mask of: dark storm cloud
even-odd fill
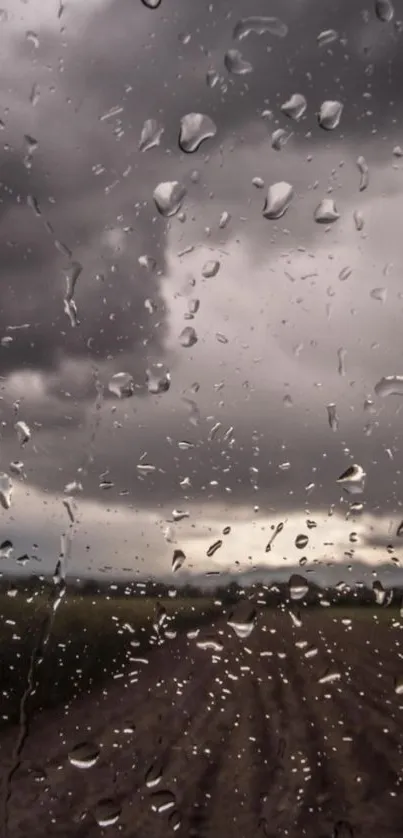
[[[397,91],[401,38],[394,28],[363,20],[364,4],[276,3],[267,10],[267,2],[254,2],[253,14],[278,14],[291,28],[285,41],[251,35],[238,45],[255,70],[247,78],[227,77],[228,89],[206,87],[205,74],[211,66],[224,76],[223,52],[234,45],[231,32],[237,19],[252,12],[244,3],[221,2],[209,12],[207,3],[162,3],[158,13],[132,1],[110,4],[96,12],[79,40],[70,39],[63,51],[64,73],[58,77],[53,105],[49,98],[38,101],[37,148],[30,172],[24,166],[23,132],[36,134],[26,114],[13,126],[12,109],[7,127],[14,150],[5,152],[1,161],[3,210],[0,250],[3,267],[0,331],[6,336],[8,326],[30,323],[30,328],[13,333],[14,342],[0,350],[1,375],[22,369],[40,370],[48,377],[48,392],[41,404],[27,409],[28,416],[60,428],[56,405],[47,399],[51,393],[60,399],[60,414],[74,413],[62,398],[66,388],[86,408],[95,397],[93,364],[109,370],[128,369],[142,381],[150,355],[163,359],[167,323],[161,274],[141,271],[136,260],[143,252],[155,257],[162,276],[166,271],[166,226],[156,214],[151,194],[157,182],[183,176],[196,207],[209,207],[208,190],[191,185],[188,174],[204,160],[204,151],[217,158],[220,143],[248,140],[251,123],[263,139],[269,129],[259,116],[266,106],[279,115],[278,106],[294,91],[307,95],[310,115],[293,129],[295,149],[301,156],[309,129],[319,147],[346,137],[339,149],[361,148],[362,138],[370,138],[371,128],[396,111],[388,105]],[[285,509],[304,503],[306,485],[315,481],[316,489],[306,502],[323,508],[341,495],[334,481],[347,465],[341,439],[310,431],[309,419],[302,433],[300,416],[283,422],[281,410],[270,414],[270,429],[255,442],[247,402],[226,413],[226,425],[235,424],[236,445],[206,442],[207,427],[191,428],[186,412],[161,399],[149,399],[150,416],[159,415],[158,422],[137,419],[135,398],[124,406],[131,420],[116,429],[105,405],[85,492],[109,503],[126,503],[118,493],[129,488],[132,503],[151,506],[173,498],[217,500],[230,505],[259,502]],[[89,429],[68,432],[69,452],[43,433],[40,454],[27,455],[28,478],[49,490],[59,489],[72,464],[71,451],[84,451],[91,434]],[[206,111],[217,122],[218,136],[194,156],[182,156],[176,148],[180,116],[194,110]],[[81,326],[73,330],[63,310],[64,277],[69,260],[55,248],[54,236],[63,241],[83,266],[75,294]],[[315,112],[322,99],[339,97],[346,104],[340,130],[328,136],[317,127]],[[144,119],[159,118],[165,128],[161,148],[142,154],[136,151]],[[359,424],[348,427],[348,445],[363,467],[371,466],[374,438],[366,439]],[[42,60],[56,64],[62,39],[46,36],[41,40]],[[346,41],[321,50],[316,43],[320,30],[335,28]],[[122,252],[109,248],[102,234],[108,229],[125,228]],[[157,470],[144,479],[136,467],[144,450]],[[99,475],[108,468],[115,487],[104,495],[99,489]],[[273,151],[268,169],[287,166],[286,149],[278,158]],[[66,370],[65,361],[81,361],[89,372],[83,380],[73,366]],[[234,190],[224,167],[223,181],[216,184],[215,193]],[[34,195],[43,214],[38,218],[26,204],[27,195]],[[363,93],[375,91],[371,117]],[[121,114],[99,121],[115,106],[124,107]],[[309,242],[322,235],[310,220]],[[143,305],[148,297],[157,305],[151,316]],[[180,406],[181,384],[173,383],[172,392]],[[194,442],[195,448],[178,450],[179,440]],[[369,497],[376,503],[377,491],[369,480]],[[289,472],[278,468],[287,459],[293,466]],[[181,487],[179,482],[189,475],[191,488]],[[45,230],[44,220],[53,225],[54,237]],[[191,36],[190,43],[181,43],[180,32]],[[233,371],[229,363],[223,373],[230,378]],[[267,224],[260,240],[267,245]],[[26,45],[19,54],[26,60]]]

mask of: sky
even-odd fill
[[[384,566],[392,543],[399,558],[398,526],[401,520],[401,396],[378,397],[373,389],[382,376],[403,375],[401,324],[403,301],[400,221],[403,181],[401,70],[403,3],[395,1],[392,21],[379,21],[374,2],[299,0],[222,0],[218,3],[165,0],[154,10],[140,0],[76,2],[6,0],[0,14],[0,46],[5,57],[1,121],[0,186],[2,290],[0,308],[1,469],[13,479],[11,508],[1,510],[1,539],[13,541],[14,553],[1,560],[0,571],[22,570],[16,559],[27,553],[23,572],[48,573],[56,566],[62,534],[71,534],[68,574],[169,574],[174,548],[185,551],[187,572],[239,573],[252,567],[295,566],[303,556],[315,573],[326,576],[328,562],[356,565]],[[217,128],[192,154],[179,147],[181,119],[191,113],[206,114]],[[159,213],[152,194],[159,183],[178,181],[187,190],[180,211],[168,218]],[[267,31],[234,39],[235,24],[251,16],[279,17],[288,30],[284,38]],[[285,181],[294,188],[290,206],[279,220],[262,214],[270,185]],[[353,463],[367,474],[361,495],[350,495],[337,479]],[[329,100],[343,104],[339,125],[327,132],[317,123],[320,105]],[[315,223],[314,214],[322,199],[334,199],[339,218],[331,224]],[[132,376],[133,396],[120,399],[108,387],[117,372]],[[305,96],[307,107],[300,120],[293,120],[281,108],[294,93]],[[145,120],[156,120],[160,143],[144,151],[139,146]],[[229,72],[223,57],[236,48],[251,68],[247,75]],[[66,276],[79,273],[73,293],[78,315],[66,313]],[[169,375],[169,390],[151,393],[146,378]],[[32,438],[22,447],[14,424],[28,424]],[[272,147],[271,136],[281,128],[289,139],[279,151]],[[294,543],[299,533],[310,536],[303,553]],[[188,327],[196,330],[189,347],[179,335]],[[279,522],[285,525],[267,553],[265,548]],[[360,190],[360,169],[368,167],[368,185]],[[329,427],[328,406],[334,404],[338,420]],[[206,552],[219,539],[224,543],[211,557]],[[334,29],[333,41],[320,33]]]

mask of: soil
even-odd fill
[[[18,728],[7,729],[0,740],[0,761],[3,783],[0,831],[2,838],[97,838],[102,835],[141,838],[167,838],[171,833],[196,838],[259,838],[275,836],[325,838],[378,837],[401,838],[403,825],[402,762],[403,696],[396,692],[396,680],[403,674],[401,621],[383,617],[351,615],[352,625],[346,624],[344,614],[323,609],[303,614],[302,625],[295,625],[288,613],[262,611],[250,636],[241,640],[224,620],[201,630],[197,638],[181,637],[166,639],[138,662],[132,660],[127,671],[90,695],[82,696],[65,706],[42,712],[32,718],[18,759]],[[83,740],[100,747],[100,757],[93,767],[83,770],[69,764],[68,753]],[[110,799],[110,814],[120,815],[114,825],[101,827],[99,801]],[[199,648],[198,642],[215,639],[223,649]]]

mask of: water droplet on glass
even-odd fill
[[[322,47],[328,45],[333,42],[337,40],[339,36],[336,30],[332,29],[323,30],[317,37],[318,46]]]
[[[359,171],[360,175],[359,191],[364,191],[368,187],[369,179],[369,169],[365,159],[362,155],[357,158],[356,164]]]
[[[150,9],[155,9],[159,7],[161,3],[162,0],[142,0],[143,5]]]
[[[71,765],[80,769],[88,769],[95,765],[99,758],[100,750],[94,743],[88,742],[84,742],[76,745],[68,754],[68,759]]]
[[[151,764],[147,771],[145,776],[145,780],[147,788],[152,788],[158,785],[161,781],[163,774],[163,767],[161,762],[158,761]]]
[[[285,114],[290,118],[296,121],[300,120],[304,114],[306,110],[307,106],[307,100],[303,95],[298,93],[294,93],[286,102],[281,105],[281,111]]]
[[[129,373],[123,372],[115,373],[108,383],[108,388],[111,393],[121,399],[132,397],[134,390],[134,379]]]
[[[394,395],[399,396],[403,396],[403,375],[392,375],[383,377],[377,382],[374,388],[376,395],[383,398]]]
[[[363,214],[359,211],[354,211],[353,216],[355,227],[358,232],[362,231],[364,227],[364,219]]]
[[[13,544],[9,539],[5,539],[0,545],[0,559],[6,559],[6,560],[10,558],[12,554],[14,549]]]
[[[139,150],[144,152],[152,148],[160,145],[161,138],[164,132],[164,128],[156,119],[147,119],[144,123],[141,133],[139,144]]]
[[[183,184],[176,181],[170,182],[162,182],[154,189],[153,196],[156,206],[161,215],[168,217],[175,215],[181,207],[186,194],[186,189]]]
[[[264,180],[260,177],[257,176],[252,179],[252,183],[256,188],[260,188],[259,189],[264,187]]]
[[[343,484],[345,489],[351,494],[358,494],[364,492],[366,478],[366,474],[363,468],[359,464],[354,464],[348,467],[340,476],[337,480],[337,482]]]
[[[314,214],[314,219],[317,223],[324,224],[328,224],[334,222],[340,218],[340,216],[336,208],[334,199],[328,198],[324,198],[316,208]]]
[[[23,421],[18,421],[14,426],[16,431],[19,443],[23,447],[28,443],[31,438],[31,432],[29,426]]]
[[[180,812],[176,809],[175,809],[170,813],[168,821],[169,825],[173,832],[176,832],[180,829],[181,825],[181,816]]]
[[[370,291],[370,297],[375,300],[379,301],[383,303],[386,302],[387,296],[387,289],[384,287],[378,287],[380,288],[375,288]]]
[[[283,38],[288,34],[288,26],[276,17],[253,16],[238,21],[235,26],[233,32],[233,38],[236,39],[241,40],[246,37],[251,33],[255,33],[259,35],[265,34],[267,32],[278,37]]]
[[[381,605],[385,603],[386,596],[386,592],[382,584],[379,580],[375,580],[372,587],[374,593],[376,604]]]
[[[172,791],[166,790],[161,790],[153,793],[152,798],[151,807],[154,812],[161,814],[174,808],[176,804],[176,800],[175,796]]]
[[[309,540],[307,535],[305,534],[298,534],[296,537],[295,542],[295,546],[299,549],[304,549],[307,545]]]
[[[400,145],[396,145],[393,149],[393,155],[398,158],[399,158],[403,157],[403,150],[401,146]]]
[[[343,110],[343,106],[341,102],[334,100],[327,100],[321,104],[318,116],[319,126],[328,131],[333,130],[338,127]]]
[[[403,695],[403,677],[399,677],[395,679],[395,693],[399,695]]]
[[[11,505],[13,488],[12,480],[8,474],[3,471],[0,475],[0,503],[2,507],[6,510],[10,509]]]
[[[209,116],[199,113],[190,113],[182,117],[180,124],[179,146],[182,151],[186,153],[191,153],[196,152],[202,143],[206,140],[215,136],[218,131],[214,122]]]
[[[229,212],[227,211],[223,211],[220,217],[219,222],[219,227],[220,229],[224,229],[227,225],[230,220],[231,217]]]
[[[378,19],[383,22],[389,22],[393,20],[394,14],[394,7],[391,0],[375,0],[375,14]]]
[[[179,549],[175,549],[173,556],[172,563],[172,572],[175,572],[179,570],[182,566],[186,559],[185,553],[183,551]]]
[[[203,265],[202,272],[202,276],[205,278],[212,278],[216,276],[220,269],[220,262],[216,260],[209,260]]]
[[[149,393],[154,394],[166,393],[169,389],[171,384],[171,377],[169,371],[165,369],[162,365],[155,365],[155,368],[146,370],[146,382]]]
[[[319,684],[324,684],[335,683],[341,679],[341,673],[335,670],[327,670],[323,676],[319,678]]]
[[[94,810],[94,817],[99,826],[104,828],[116,824],[121,814],[121,808],[119,804],[111,799],[105,798],[98,802]]]
[[[302,576],[298,574],[292,574],[289,580],[288,587],[289,585],[289,592],[291,600],[296,601],[301,600],[305,597],[309,590],[309,586],[307,580]]]
[[[336,410],[336,404],[332,403],[328,405],[327,404],[328,422],[329,426],[332,431],[336,432],[339,427],[339,421],[338,416]]]
[[[30,30],[26,32],[26,40],[33,44],[34,48],[38,48],[40,43],[38,35],[34,32],[34,31]]]
[[[245,639],[249,637],[254,629],[256,618],[256,611],[250,603],[243,601],[233,609],[228,619],[228,624],[234,631],[238,638]]]
[[[274,131],[271,136],[271,146],[274,150],[279,151],[283,148],[292,135],[292,134],[288,133],[283,129],[279,128]]]
[[[198,341],[198,337],[196,331],[193,327],[188,326],[183,329],[179,336],[179,341],[182,347],[189,348],[195,345]]]
[[[290,204],[294,194],[293,186],[286,182],[281,182],[273,184],[269,188],[263,210],[263,215],[265,218],[275,220],[281,218],[286,212]]]
[[[245,75],[250,73],[254,70],[252,64],[244,59],[240,51],[235,49],[230,49],[225,53],[224,60],[224,64],[228,72],[234,75]]]

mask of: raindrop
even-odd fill
[[[283,129],[279,128],[274,131],[271,136],[271,146],[274,150],[279,151],[283,148],[292,135],[288,133]]]
[[[252,179],[252,183],[256,188],[260,188],[259,189],[264,187],[264,180],[260,177],[255,177]]]
[[[245,639],[249,637],[254,629],[256,618],[256,612],[250,603],[244,601],[239,603],[229,616],[228,620],[228,624],[234,631],[238,638]]]
[[[3,509],[8,510],[11,506],[13,487],[12,481],[10,477],[7,473],[3,472],[4,473],[0,473],[0,503]]]
[[[223,644],[218,641],[214,638],[206,638],[196,642],[197,648],[207,651],[207,650],[211,650],[215,652],[221,652],[224,648]]]
[[[308,544],[309,539],[307,535],[305,534],[298,534],[296,537],[295,542],[295,546],[299,549],[305,549],[305,548]]]
[[[357,464],[354,464],[345,470],[337,480],[338,483],[344,484],[344,488],[351,494],[358,494],[363,492],[365,487],[366,474],[361,466]]]
[[[341,673],[337,671],[333,670],[327,670],[323,676],[319,678],[319,684],[327,684],[336,682],[340,680],[341,678]]]
[[[161,138],[164,132],[164,128],[156,119],[147,119],[144,123],[141,133],[139,144],[139,150],[144,152],[152,148],[160,145]]]
[[[0,545],[0,559],[9,559],[14,549],[13,544],[9,539],[5,539]]]
[[[375,14],[378,19],[383,22],[389,22],[393,20],[394,14],[394,7],[391,0],[375,0]]]
[[[222,544],[223,543],[221,539],[219,539],[212,544],[211,544],[207,550],[207,553],[206,553],[208,557],[212,557],[217,551],[217,550],[221,548]]]
[[[289,585],[289,592],[291,600],[296,601],[301,600],[305,597],[309,590],[309,586],[307,580],[302,576],[298,574],[292,574],[289,580],[288,587]]]
[[[175,522],[177,522],[181,521],[190,517],[190,513],[187,511],[175,509],[172,512],[172,517]]]
[[[104,827],[112,826],[117,823],[121,813],[121,807],[117,802],[108,798],[104,798],[98,802],[94,810],[94,817],[99,826]]]
[[[35,48],[38,48],[40,43],[38,35],[34,32],[34,31],[30,30],[26,32],[26,40],[32,43]]]
[[[128,373],[124,372],[120,372],[113,375],[108,384],[108,388],[111,393],[121,399],[132,397],[134,390],[134,378]]]
[[[181,817],[180,812],[176,809],[175,809],[170,813],[168,821],[169,825],[173,832],[177,832],[180,829],[181,825]]]
[[[316,208],[314,214],[314,219],[317,223],[324,224],[328,224],[334,222],[340,218],[340,216],[336,208],[334,200],[329,198],[324,198]]]
[[[403,535],[403,520],[399,525],[396,532],[396,536],[398,537],[402,537]]]
[[[403,157],[403,150],[401,146],[400,145],[396,145],[393,149],[393,155],[398,158],[399,158]]]
[[[259,35],[265,34],[267,32],[278,37],[283,38],[288,34],[288,26],[279,19],[274,17],[253,16],[238,21],[235,26],[233,32],[233,38],[236,39],[241,40],[248,36],[251,33],[255,33]]]
[[[210,117],[200,113],[190,113],[182,117],[180,125],[179,148],[186,153],[192,153],[196,151],[204,141],[215,136],[218,131],[214,122]]]
[[[219,227],[220,229],[224,229],[227,225],[230,220],[230,213],[227,211],[223,211],[220,217],[219,223]]]
[[[278,182],[269,187],[263,210],[263,215],[265,218],[275,220],[281,218],[286,212],[290,204],[294,194],[294,191],[292,186],[286,182]]]
[[[399,695],[403,695],[403,677],[400,677],[395,679],[395,693]]]
[[[198,339],[196,331],[193,327],[188,326],[183,329],[179,336],[179,341],[182,347],[189,348],[193,346],[197,343]]]
[[[14,426],[17,434],[18,440],[22,448],[28,443],[31,438],[31,432],[29,426],[23,421],[18,421]]]
[[[150,766],[147,771],[145,777],[145,781],[147,788],[152,788],[158,785],[161,781],[163,774],[163,768],[162,763],[157,761]]]
[[[100,753],[100,748],[93,743],[87,742],[77,744],[68,755],[68,759],[71,765],[80,769],[88,769],[94,766],[98,760]]]
[[[383,303],[386,302],[387,296],[387,289],[384,287],[378,287],[380,288],[375,288],[371,290],[370,295],[372,299],[379,301]]]
[[[152,796],[152,800],[151,807],[154,812],[161,814],[174,808],[176,803],[175,795],[171,791],[167,790],[156,791]]]
[[[332,29],[324,30],[317,36],[317,42],[319,47],[326,46],[333,42],[337,40],[339,36],[336,30]]]
[[[364,227],[364,218],[361,212],[357,210],[353,212],[353,216],[355,227],[358,232],[362,231]]]
[[[284,527],[284,523],[280,522],[274,529],[273,533],[267,545],[266,544],[265,552],[270,552],[272,548],[273,543],[276,537],[283,531]]]
[[[336,410],[336,404],[332,403],[328,405],[327,404],[328,422],[329,426],[332,431],[336,432],[339,427],[339,421],[338,416]]]
[[[220,77],[218,73],[213,69],[211,69],[207,71],[206,76],[206,82],[208,87],[212,89],[213,88],[217,85],[220,80]]]
[[[172,562],[172,571],[174,573],[180,569],[184,563],[186,559],[185,553],[179,549],[175,549],[174,552]]]
[[[365,159],[362,155],[357,158],[356,164],[360,174],[359,192],[364,191],[368,187],[369,179],[369,169]]]
[[[220,262],[216,260],[208,260],[204,265],[202,269],[202,276],[205,278],[211,278],[215,277],[218,273],[220,269]]]
[[[376,604],[381,605],[385,603],[386,596],[386,592],[382,584],[379,580],[375,580],[372,587],[374,593]]]
[[[168,217],[175,215],[180,209],[186,194],[186,189],[183,184],[182,184],[177,181],[173,181],[169,182],[162,182],[154,189],[153,196],[156,206],[161,215]]]
[[[224,64],[228,72],[234,75],[245,75],[250,73],[253,71],[253,67],[251,63],[243,59],[243,57],[240,51],[235,49],[230,49],[225,53],[224,60]]]
[[[328,131],[333,130],[338,127],[341,117],[343,111],[343,107],[342,103],[336,100],[327,100],[321,104],[318,116],[318,120],[320,127]]]
[[[167,392],[169,390],[171,383],[171,377],[169,372],[161,366],[157,366],[153,369],[148,369],[146,372],[146,380],[148,392],[152,394],[158,394]]]
[[[154,9],[158,8],[161,3],[161,0],[142,0],[143,5],[147,7],[147,8]]]
[[[305,97],[301,94],[295,92],[281,107],[281,111],[285,114],[290,118],[296,121],[300,120],[304,114],[306,110],[307,106],[307,101]]]
[[[387,397],[392,395],[403,396],[403,375],[392,375],[383,377],[377,382],[374,388],[374,392],[381,397]]]

